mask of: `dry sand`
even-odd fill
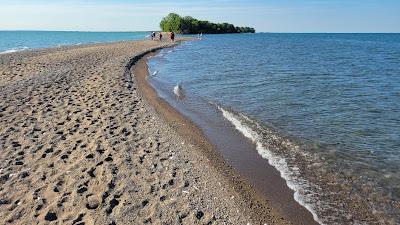
[[[176,130],[177,126],[162,115],[138,93],[137,85],[130,75],[130,66],[147,50],[166,46],[170,44],[148,41],[137,41],[40,50],[0,55],[0,223],[9,224],[196,224],[263,224],[288,224],[286,220],[268,205],[267,201],[261,198],[212,152],[207,152],[200,143],[194,143]]]

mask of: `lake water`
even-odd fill
[[[320,223],[370,223],[393,224],[400,222],[400,34],[267,34],[213,35],[205,36],[203,40],[187,42],[173,49],[165,49],[149,61],[150,82],[156,84],[158,93],[172,105],[185,101],[184,105],[200,114],[205,102],[246,136],[257,145],[255,150],[279,170],[290,188],[294,189],[296,200],[307,207]],[[172,97],[178,85],[187,99]]]
[[[68,45],[73,45],[108,42],[134,40],[144,39],[146,35],[150,35],[150,32],[80,32],[58,31],[0,31],[0,53],[5,53],[32,49],[54,47]]]

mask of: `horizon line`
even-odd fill
[[[83,30],[50,30],[30,29],[26,29],[4,30],[0,29],[0,32],[16,32],[20,31],[25,32],[72,32],[103,33],[122,33],[127,32],[131,33],[136,32],[144,32],[161,31],[159,30],[145,30],[139,31],[141,30],[135,31],[105,31],[100,31],[102,30],[97,31],[93,31],[87,30],[89,31]],[[291,31],[283,32],[266,31],[262,31],[256,32],[258,31],[254,32],[257,34],[264,33],[277,33],[298,34],[324,34],[322,33],[331,34],[400,34],[400,32],[328,32],[316,31],[306,32],[308,31],[300,32],[289,32]],[[232,33],[230,34],[234,34],[236,33]]]

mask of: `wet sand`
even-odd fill
[[[189,122],[182,126],[182,121],[172,115],[168,120],[168,109],[163,114],[151,104],[151,93],[145,93],[147,101],[143,99],[130,75],[130,67],[144,54],[159,48],[171,46],[168,42],[136,41],[27,51],[0,55],[0,220],[6,224],[221,224],[290,224],[285,218],[220,160],[200,134],[192,133],[190,143],[177,128],[194,126]],[[188,128],[184,131],[196,131]]]
[[[246,197],[245,202],[256,202],[266,208],[272,208],[287,220],[295,224],[318,224],[314,220],[310,212],[296,202],[293,198],[293,191],[286,186],[285,180],[280,177],[279,173],[276,169],[269,165],[267,161],[260,156],[255,149],[255,144],[248,140],[228,123],[220,118],[213,118],[207,117],[207,122],[197,118],[198,115],[185,116],[163,99],[159,97],[153,87],[149,83],[147,79],[149,75],[148,73],[147,58],[153,57],[156,53],[151,53],[139,61],[134,67],[133,74],[136,79],[140,94],[155,108],[156,112],[160,115],[183,137],[190,143],[199,148],[203,155],[207,156],[215,167],[217,171],[226,171],[224,174],[233,188],[242,193],[241,195]],[[256,207],[250,210],[256,212],[256,216],[266,212],[261,212]],[[217,115],[207,112],[206,115],[213,117]],[[207,110],[207,106],[204,106],[203,110]],[[246,207],[252,207],[251,204]]]

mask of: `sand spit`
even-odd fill
[[[148,105],[138,94],[135,82],[129,75],[130,66],[147,50],[165,47],[170,44],[148,41],[136,41],[21,52],[0,55],[0,221],[5,224],[176,224],[253,224],[268,223],[287,224],[286,220],[265,204],[246,202],[242,192],[235,190],[222,171],[217,171],[211,161],[195,146],[189,144]]]

